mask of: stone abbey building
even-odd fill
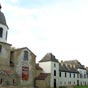
[[[88,68],[85,68],[80,62],[76,60],[66,61],[59,62],[52,53],[48,53],[40,60],[38,64],[36,64],[36,56],[31,50],[26,47],[19,48],[17,49],[11,47],[11,44],[7,43],[8,32],[9,28],[6,22],[5,16],[1,10],[1,4],[0,6],[0,86],[4,87],[7,86],[14,86],[14,88],[23,88],[21,87],[30,88],[59,88],[59,86],[77,85],[88,85]]]

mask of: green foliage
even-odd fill
[[[76,86],[73,88],[88,88],[88,86]]]

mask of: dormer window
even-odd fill
[[[24,51],[24,60],[28,60],[28,51]]]
[[[3,33],[3,28],[0,28],[0,37],[2,37]]]

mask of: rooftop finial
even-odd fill
[[[0,2],[0,4],[0,10],[2,7]]]

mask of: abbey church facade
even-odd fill
[[[15,88],[23,88],[21,87],[30,88],[59,88],[59,86],[77,85],[88,85],[88,68],[85,68],[81,63],[76,60],[71,61],[59,62],[52,53],[48,53],[40,60],[38,64],[36,62],[36,56],[31,50],[26,47],[19,48],[17,49],[13,48],[11,44],[7,43],[8,32],[9,28],[6,22],[5,16],[1,10],[1,5],[0,7],[0,86],[4,87],[8,86],[10,88],[10,86],[13,86]]]
[[[11,47],[11,44],[7,43],[8,32],[9,28],[6,22],[5,16],[4,15],[1,11],[1,5],[0,8],[0,85],[5,86],[10,86],[8,85],[17,86],[26,86],[24,85],[31,87],[35,86],[34,85],[34,81],[35,73],[34,74],[35,68],[35,61],[36,55],[32,52],[26,47],[18,49],[15,49]]]

